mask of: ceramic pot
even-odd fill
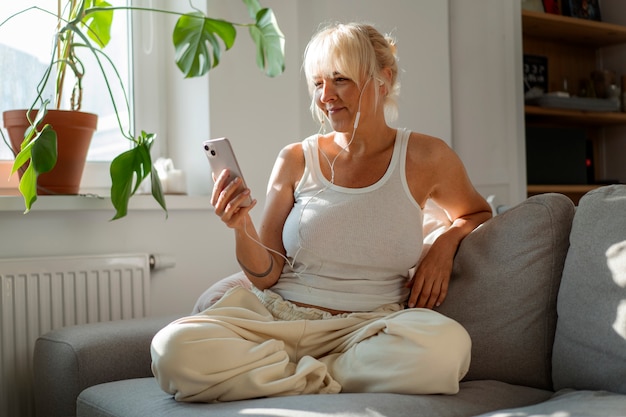
[[[92,138],[97,126],[97,115],[91,113],[62,110],[48,110],[42,123],[51,125],[57,133],[57,150],[58,154],[56,166],[50,171],[39,176],[37,184],[38,188],[38,194],[78,194],[87,154]],[[19,151],[25,132],[29,125],[26,115],[26,109],[4,111],[3,116],[4,126],[8,132],[14,153]],[[30,117],[35,118],[37,112],[33,110]]]

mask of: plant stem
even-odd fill
[[[67,66],[66,65],[66,60],[69,54],[69,44],[66,40],[62,41],[60,37],[61,32],[62,10],[60,0],[58,0],[58,12],[57,37],[56,41],[57,47],[57,66],[59,66],[56,85],[56,108],[60,110],[62,101],[63,91],[62,87],[64,84]],[[75,0],[71,0],[70,5],[70,16],[74,6]]]

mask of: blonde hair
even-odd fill
[[[323,28],[314,35],[305,49],[303,67],[312,101],[311,108],[314,119],[322,122],[325,114],[316,106],[314,94],[314,77],[331,77],[337,72],[351,79],[360,86],[363,79],[373,78],[376,83],[382,82],[386,84],[388,93],[383,99],[383,103],[386,119],[394,121],[397,116],[397,98],[399,94],[398,70],[395,40],[388,35],[383,35],[371,25],[362,23],[334,23]],[[390,68],[392,76],[390,80],[383,76],[381,71],[386,68]],[[378,89],[376,89],[376,102],[378,103]]]

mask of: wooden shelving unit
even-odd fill
[[[626,27],[618,25],[557,15],[526,10],[522,10],[522,23],[524,35],[545,39],[577,44],[582,44],[594,47],[599,47],[626,43]]]
[[[562,185],[557,184],[553,185],[527,185],[527,193],[529,197],[533,195],[549,193],[556,193],[563,194],[569,197],[573,202],[577,204],[582,196],[593,189],[600,187],[600,185],[570,185],[564,184]]]
[[[547,121],[559,124],[570,124],[584,126],[623,125],[626,125],[626,113],[620,112],[597,112],[577,110],[572,110],[532,106],[527,105],[525,108],[525,113],[527,120],[534,121]]]
[[[539,55],[548,57],[548,71],[549,91],[561,91],[567,86],[570,93],[577,94],[579,80],[589,77],[591,72],[597,68],[597,53],[599,48],[626,43],[626,27],[613,24],[526,10],[522,10],[523,46],[524,54]],[[526,105],[525,110],[526,125],[533,126],[570,127],[574,126],[584,128],[597,149],[597,138],[602,137],[602,128],[609,126],[626,125],[626,113],[585,111],[543,107]],[[528,195],[550,192],[558,192],[568,195],[575,203],[585,193],[600,185],[535,185],[529,184],[527,188]]]
[[[562,185],[529,185],[528,188],[529,193],[537,194],[541,193],[558,192],[565,192],[566,194],[577,193],[585,193],[594,189],[598,187],[598,185],[570,185],[564,184]]]

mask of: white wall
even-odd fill
[[[177,116],[167,119],[164,135],[176,139],[168,151],[178,165],[186,170],[194,192],[207,194],[210,186],[207,163],[198,146],[206,137],[229,136],[232,140],[248,183],[260,202],[252,216],[258,219],[269,173],[275,157],[281,147],[316,131],[308,112],[309,100],[300,71],[300,59],[304,46],[319,23],[329,18],[373,21],[381,30],[393,32],[398,39],[400,65],[403,70],[400,120],[395,124],[441,137],[454,145],[464,160],[471,176],[481,191],[499,190],[507,203],[514,203],[518,196],[520,170],[515,135],[518,129],[517,100],[509,85],[519,78],[513,68],[513,48],[520,36],[515,25],[514,13],[519,13],[518,0],[449,0],[359,0],[262,0],[263,4],[274,9],[287,39],[287,71],[276,79],[268,79],[255,68],[247,33],[240,29],[238,42],[206,80],[186,85],[184,94],[175,94],[172,88],[159,90],[160,103],[154,111],[162,125],[164,114]],[[178,264],[175,268],[156,272],[153,277],[152,315],[189,312],[199,294],[213,282],[237,269],[234,258],[232,233],[211,213],[207,199],[189,209],[172,209],[167,221],[159,210],[134,209],[125,219],[109,223],[112,210],[37,210],[25,216],[0,199],[0,236],[0,253],[1,257],[43,256],[82,253],[148,252],[173,256]],[[246,17],[244,5],[232,0],[208,0],[208,11],[218,11],[224,18]],[[184,127],[182,111],[189,111],[196,119],[192,127]],[[494,82],[485,79],[482,64],[491,65],[488,75]],[[206,81],[209,85],[208,103],[202,86]],[[492,29],[498,34],[489,39]],[[166,58],[162,65],[172,65]]]
[[[301,1],[299,9],[300,35],[298,50],[300,55],[311,36],[321,24],[336,21],[363,21],[372,23],[382,32],[390,35],[396,39],[399,62],[399,80],[401,85],[399,103],[399,119],[391,124],[395,126],[407,127],[421,132],[439,137],[450,143],[451,139],[451,105],[448,2],[427,0],[342,0],[340,1]],[[308,122],[311,118],[308,106],[300,105],[302,118]],[[301,82],[300,86],[303,96],[308,100],[305,83]]]
[[[519,0],[450,0],[450,31],[452,102],[453,147],[463,161],[476,188],[485,196],[494,194],[498,204],[511,205],[522,201],[526,195],[526,179],[524,129],[522,71],[521,11]]]

